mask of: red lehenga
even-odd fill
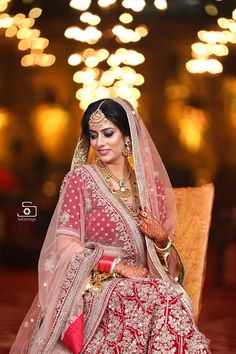
[[[84,165],[78,161],[81,141],[79,142],[71,170],[64,180],[59,201],[50,225],[41,254],[39,265],[39,294],[36,298],[18,333],[16,340],[11,350],[11,354],[27,353],[34,354],[59,353],[103,354],[174,353],[210,353],[207,340],[199,331],[194,322],[190,300],[184,290],[175,279],[177,272],[175,265],[175,250],[171,253],[169,274],[163,269],[153,246],[153,242],[142,235],[136,220],[119,202],[109,190],[102,177],[91,164]],[[159,165],[158,171],[153,170],[156,166],[149,163],[147,169],[140,164],[157,153],[151,144],[147,145],[146,139],[142,149],[136,145],[135,169],[141,204],[150,206],[172,235],[173,231],[173,200],[167,178]],[[126,263],[148,267],[151,274],[150,278],[129,279],[123,278],[111,278],[103,282],[103,290],[96,294],[92,289],[86,290],[91,278],[91,272],[103,254],[121,257]],[[126,110],[129,119],[134,119],[135,127],[130,122],[133,147],[137,141],[136,132],[141,140],[144,127],[136,127],[141,123],[137,114],[129,104],[122,100],[117,100]]]

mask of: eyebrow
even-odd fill
[[[100,131],[103,132],[104,132],[111,129],[116,129],[113,127],[107,127],[109,128],[105,128]],[[97,133],[97,131],[90,129],[89,128],[89,132]]]

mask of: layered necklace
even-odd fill
[[[112,193],[126,209],[132,216],[138,216],[138,196],[137,185],[134,171],[128,162],[128,170],[126,175],[121,179],[115,176],[109,168],[98,158],[96,158],[95,161],[101,172],[107,185]],[[132,196],[132,206],[130,207],[126,204],[130,196]],[[127,188],[125,184],[127,183],[130,178],[131,190]],[[119,188],[115,189],[112,181],[114,181],[118,184]]]

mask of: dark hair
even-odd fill
[[[125,109],[118,103],[115,101],[111,99],[102,99],[92,103],[89,105],[84,113],[81,123],[82,131],[82,135],[86,136],[87,138],[89,135],[89,120],[92,114],[93,113],[97,110],[102,101],[104,101],[100,109],[104,114],[108,120],[109,120],[119,128],[122,133],[126,136],[130,136],[130,130],[129,126],[128,119]]]

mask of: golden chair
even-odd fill
[[[211,218],[211,214],[214,195],[214,188],[213,184],[207,184],[200,187],[174,188],[177,207],[177,214],[176,237],[174,244],[177,248],[179,252],[185,268],[185,278],[183,286],[192,300],[195,320],[197,320],[200,312],[200,305],[202,288],[203,288],[205,268],[206,255],[208,240],[208,236]]]

